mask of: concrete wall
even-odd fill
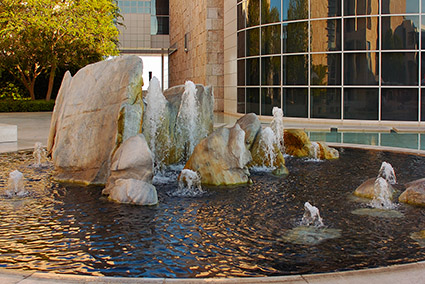
[[[223,111],[224,107],[224,101],[223,97],[224,87],[224,41],[223,20],[224,12],[223,8],[224,4],[224,0],[170,0],[170,48],[177,50],[169,56],[169,83],[170,87],[183,84],[188,80],[205,85],[209,85],[213,86],[215,101],[215,111]],[[185,35],[187,38],[187,47],[185,50]]]

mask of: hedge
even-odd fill
[[[52,100],[49,101],[43,100],[0,100],[0,112],[36,112],[53,111],[54,106],[56,101]]]

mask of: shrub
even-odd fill
[[[53,100],[49,101],[43,100],[14,100],[8,99],[6,100],[0,100],[0,112],[35,112],[52,111],[54,107],[55,101]]]

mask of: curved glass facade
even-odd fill
[[[369,120],[425,121],[425,0],[247,0],[237,1],[237,112],[242,113],[253,112],[262,115],[270,115],[274,106],[282,107],[286,117]]]

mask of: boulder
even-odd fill
[[[261,130],[261,124],[256,114],[252,113],[250,113],[245,115],[239,119],[236,122],[245,133],[245,143],[248,150],[251,150],[254,144],[259,143]]]
[[[249,176],[249,172],[246,166],[251,159],[251,154],[245,146],[245,132],[240,128],[239,124],[235,124],[232,128],[220,128],[216,130],[206,138],[202,140],[195,148],[191,156],[187,162],[184,168],[189,169],[193,171],[198,172],[201,177],[201,183],[209,185],[232,185],[248,183],[250,181]]]
[[[102,192],[104,195],[108,195],[111,200],[122,203],[128,203],[142,205],[150,205],[158,203],[155,187],[151,184],[153,177],[153,161],[151,152],[145,139],[142,133],[125,140],[114,154],[111,160],[111,164],[110,175],[107,181],[106,186]]]
[[[137,56],[126,55],[88,65],[77,72],[73,77],[67,72],[64,77],[57,98],[52,117],[47,149],[50,155],[57,171],[56,179],[64,181],[79,182],[86,184],[104,184],[109,176],[112,154],[126,139],[141,132],[142,117],[143,111],[142,92],[141,88],[143,84],[142,73],[143,67],[142,60]]]
[[[311,142],[305,131],[298,129],[284,129],[284,140],[285,150],[286,154],[297,157],[304,157],[324,160],[337,159],[339,158],[339,153],[336,149],[329,147],[326,143],[322,142]]]
[[[374,199],[378,198],[377,193],[383,188],[379,188],[379,183],[385,182],[385,187],[389,188],[388,189],[389,194],[388,198],[392,201],[395,190],[392,185],[397,183],[395,174],[394,170],[390,164],[383,162],[378,173],[378,176],[374,178],[369,178],[358,187],[356,189],[353,194],[357,196],[363,198]]]
[[[211,86],[204,86],[197,83],[195,97],[198,108],[191,111],[197,111],[196,123],[193,129],[188,130],[184,128],[188,125],[184,120],[183,116],[185,104],[183,99],[185,91],[185,85],[181,85],[170,88],[164,91],[164,96],[167,101],[163,116],[156,132],[157,136],[155,139],[155,153],[157,161],[162,161],[165,165],[175,164],[187,160],[190,155],[188,148],[189,134],[193,136],[194,142],[191,147],[193,148],[204,138],[213,131],[213,120],[214,98],[213,91]],[[151,134],[151,123],[143,123],[143,131],[148,141],[152,141]],[[146,122],[149,120],[145,119]]]
[[[377,178],[372,178],[368,179],[364,182],[358,187],[356,189],[354,192],[354,195],[360,197],[364,198],[373,199],[377,197],[375,193],[375,183]],[[395,191],[393,187],[389,184],[388,185],[391,193],[392,192],[393,193]]]
[[[425,206],[425,178],[423,178],[406,184],[406,189],[399,197],[399,201],[405,203],[414,205]]]

